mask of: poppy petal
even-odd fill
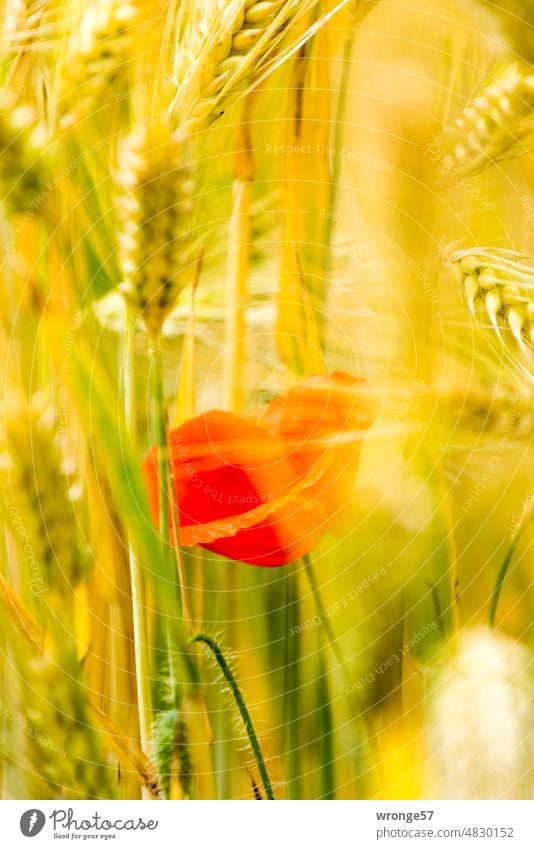
[[[186,546],[199,545],[230,558],[260,566],[279,566],[294,560],[313,549],[328,530],[352,494],[359,458],[359,441],[375,417],[360,397],[361,382],[348,375],[337,374],[315,376],[269,404],[258,424],[226,412],[214,410],[186,422],[169,435],[170,457],[179,517],[181,543]],[[157,453],[152,450],[145,463],[152,505],[156,516],[158,502]]]
[[[363,381],[346,374],[337,372],[330,375],[316,375],[269,403],[259,423],[272,435],[284,440],[288,458],[302,473],[325,452],[334,446],[338,445],[337,462],[349,462],[354,449],[373,422],[375,415],[362,393]]]

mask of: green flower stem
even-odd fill
[[[497,610],[503,586],[514,554],[520,539],[525,528],[528,523],[525,519],[522,520],[513,535],[497,575],[497,579],[492,593],[488,620],[490,629],[493,629],[495,625]]]
[[[168,466],[169,494],[171,506],[172,522],[174,537],[174,553],[179,583],[178,588],[180,596],[181,608],[185,627],[189,636],[194,632],[194,622],[192,608],[188,590],[188,574],[187,572],[184,553],[180,544],[180,538],[179,509],[177,501],[175,484],[172,469],[169,462]]]
[[[138,558],[133,545],[130,540],[128,546],[134,637],[134,650],[141,748],[146,752],[150,751],[150,734],[152,723],[151,682],[146,613],[145,577],[142,564]],[[135,312],[131,306],[126,304],[125,328],[123,347],[123,397],[126,434],[134,447],[137,438],[135,394],[135,339],[136,317]]]
[[[179,584],[177,578],[175,555],[170,542],[170,533],[171,503],[169,499],[169,463],[163,381],[163,369],[161,353],[161,338],[151,340],[149,347],[149,359],[151,379],[151,418],[152,436],[157,447],[159,494],[159,532],[164,568],[165,579],[169,586],[163,594],[165,607],[162,611],[168,655],[169,675],[176,705],[179,703],[179,684],[177,673],[179,666],[177,656],[182,650],[190,678],[195,682],[197,674],[193,660],[185,651],[185,641]]]
[[[168,452],[163,383],[163,369],[161,353],[161,341],[159,339],[150,343],[149,354],[151,377],[151,400],[152,404],[151,415],[152,433],[157,447],[158,465],[159,499],[159,519],[158,524],[161,541],[164,547],[168,548],[170,543],[169,522],[168,473]]]
[[[300,690],[301,684],[299,664],[300,656],[300,635],[294,626],[298,626],[300,621],[299,611],[298,584],[298,575],[293,566],[289,565],[284,577],[285,593],[285,626],[286,630],[285,647],[284,680],[284,694],[283,698],[284,714],[285,746],[287,769],[288,799],[301,799],[300,731]]]
[[[231,799],[233,794],[233,771],[235,767],[235,747],[233,743],[233,712],[228,709],[218,710],[214,720],[215,743],[213,747],[213,762],[216,779],[216,790],[218,799]],[[225,634],[226,641],[230,645],[237,645],[236,624],[239,620],[238,599],[238,571],[235,567],[235,563],[226,562],[218,583],[220,590],[215,616],[226,621]]]
[[[351,714],[362,721],[366,734],[366,742],[375,748],[376,733],[369,717],[360,704],[358,699],[351,686],[351,681],[345,659],[336,636],[329,619],[325,612],[326,608],[323,601],[312,561],[309,555],[303,555],[303,561],[310,588],[316,604],[319,615],[321,619],[325,635],[340,668],[345,686],[345,690]],[[357,748],[355,755],[359,770],[364,770],[363,749],[364,742],[358,738]]]
[[[324,633],[318,632],[318,671],[316,685],[317,708],[318,718],[319,740],[321,756],[321,799],[335,799],[336,786],[335,779],[334,731],[328,665],[324,643]]]
[[[202,643],[210,648],[221,671],[230,688],[244,724],[263,784],[267,800],[275,800],[275,797],[256,733],[247,707],[240,689],[219,645],[210,636],[203,634],[196,634],[189,640],[191,644]]]
[[[321,799],[335,799],[335,791],[332,710],[329,697],[328,666],[322,638],[319,648],[319,672],[317,686],[319,701],[318,709],[320,720],[322,759],[323,768],[321,772],[322,786]],[[311,559],[306,553],[303,558],[304,566],[308,580],[323,627],[323,631],[338,663],[346,686],[348,681],[344,657],[329,620],[324,615],[325,608]]]
[[[303,561],[307,577],[323,626],[327,639],[345,678],[345,683],[348,683],[345,660],[330,622],[328,618],[325,614],[325,609],[312,561],[309,555],[303,555]]]

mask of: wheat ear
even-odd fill
[[[119,192],[119,234],[120,260],[123,278],[120,290],[142,317],[151,338],[158,339],[165,318],[172,309],[187,280],[186,275],[191,259],[189,247],[191,222],[193,185],[188,170],[183,164],[183,147],[173,136],[169,124],[163,119],[155,118],[138,125],[126,139],[121,154],[121,162],[117,177]]]
[[[442,161],[443,172],[460,176],[475,175],[498,161],[525,153],[534,136],[534,76],[516,64],[509,66],[477,97],[467,105],[449,133],[453,146],[452,153]]]
[[[138,0],[99,0],[89,4],[77,26],[73,28],[60,69],[57,92],[59,117],[62,128],[68,128],[81,119],[90,115],[102,105],[102,100],[109,96],[110,91],[117,92],[119,81],[123,79],[132,61],[141,56],[151,56],[156,46],[158,23],[163,21],[164,15],[155,2],[142,3]]]
[[[218,118],[227,108],[235,94],[259,81],[319,28],[327,20],[346,4],[347,0],[341,0],[335,7],[302,32],[295,24],[318,6],[317,0],[231,0],[197,0],[192,13],[184,17],[175,56],[174,71],[176,90],[171,109],[178,123],[180,136],[186,138],[204,128]]]
[[[4,503],[11,518],[12,535],[28,573],[26,583],[33,595],[50,591],[66,598],[80,578],[85,556],[75,510],[75,501],[79,496],[77,483],[72,479],[72,463],[64,458],[58,439],[53,412],[42,396],[34,396],[30,403],[13,392],[11,404],[3,411],[3,431],[0,443],[0,489]],[[28,557],[28,545],[31,553]]]
[[[0,577],[0,602],[6,607],[16,631],[12,644],[18,678],[8,697],[14,713],[9,714],[14,726],[6,734],[0,729],[4,750],[18,763],[24,764],[28,777],[28,795],[34,798],[60,797],[79,798],[91,797],[114,798],[118,789],[114,767],[108,763],[100,729],[104,728],[108,738],[115,737],[120,755],[126,754],[127,760],[156,795],[158,789],[154,769],[144,754],[132,758],[138,751],[134,743],[123,736],[124,732],[113,734],[113,722],[94,704],[76,655],[76,647],[72,633],[57,627],[58,617],[71,619],[73,595],[62,601],[61,607],[51,617],[47,605],[41,605],[38,612],[48,625],[43,629],[15,590]],[[95,716],[100,720],[94,725],[92,721]],[[40,770],[34,770],[37,762]]]

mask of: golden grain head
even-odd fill
[[[481,306],[492,327],[501,339],[505,331],[510,332],[524,354],[529,357],[534,341],[534,268],[521,261],[523,258],[512,251],[484,248],[474,248],[466,250],[456,251],[451,257],[462,284],[468,305],[473,315],[480,315],[476,307]]]
[[[55,31],[56,27],[57,8],[46,0],[6,0],[4,7],[4,16],[2,34],[5,45],[13,51],[35,49],[39,49]]]
[[[97,111],[110,96],[126,85],[127,75],[133,60],[144,56],[150,58],[154,48],[154,37],[157,30],[153,20],[162,20],[162,11],[152,2],[144,4],[134,0],[123,2],[119,0],[100,0],[90,4],[72,33],[61,65],[57,97],[61,127],[68,128]]]
[[[121,154],[117,178],[119,213],[119,241],[122,276],[121,292],[140,313],[150,334],[155,337],[160,333],[164,321],[187,282],[191,256],[190,245],[193,184],[189,169],[183,165],[183,146],[174,138],[166,120],[153,119],[140,125],[125,140]]]
[[[297,19],[302,19],[316,4],[315,0],[235,0],[228,3],[200,0],[186,23],[182,37],[175,50],[174,77],[177,90],[173,105],[183,139],[203,129],[224,113],[233,94],[254,83]],[[296,28],[291,38],[297,39],[299,32]]]
[[[85,560],[74,503],[80,498],[78,483],[74,480],[72,463],[65,458],[59,441],[53,412],[42,396],[36,395],[29,404],[19,396],[13,396],[2,416],[3,430],[0,441],[0,489],[10,523],[10,530],[22,560],[27,566],[27,586],[35,596],[40,589],[55,590],[62,594],[69,591],[79,579]]]
[[[477,97],[466,106],[461,116],[457,118],[453,127],[448,131],[449,139],[448,146],[452,146],[452,151],[442,162],[443,172],[459,176],[475,175],[500,160],[525,153],[534,136],[534,77],[528,69],[514,63],[501,72]]]
[[[23,748],[14,751],[14,755],[24,763],[27,758],[29,769],[37,762],[40,770],[34,777],[38,788],[35,792],[38,797],[97,798],[112,798],[115,790],[115,770],[109,762],[103,739],[90,723],[87,693],[82,681],[79,665],[73,662],[56,646],[54,651],[30,655],[24,658],[19,696],[17,725],[24,730],[25,742]],[[70,641],[66,636],[65,645]]]

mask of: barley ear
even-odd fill
[[[454,268],[462,285],[466,301],[472,314],[481,320],[489,320],[491,326],[503,344],[508,337],[514,340],[517,352],[530,361],[534,342],[534,268],[521,260],[525,259],[512,251],[480,247],[454,252],[451,256]]]

